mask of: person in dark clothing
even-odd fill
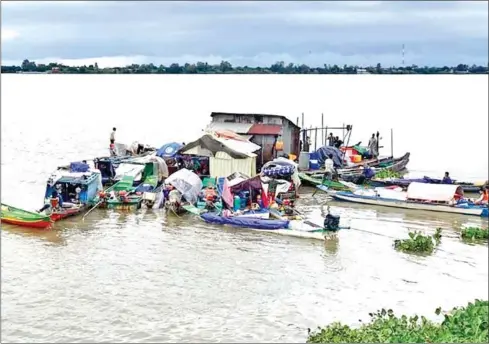
[[[332,146],[330,147],[334,146],[335,138],[333,135],[334,134],[330,132],[330,133],[327,139],[328,141],[328,146]]]
[[[334,145],[336,148],[340,148],[343,143],[343,141],[338,138],[340,137],[336,136],[335,138],[335,142]]]
[[[449,172],[445,172],[445,174],[442,180],[442,184],[452,184],[453,182],[449,175]]]

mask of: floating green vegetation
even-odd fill
[[[394,178],[400,178],[401,176],[401,174],[392,170],[388,168],[385,168],[381,170],[377,172],[376,171],[375,178],[379,179]]]
[[[476,240],[488,240],[489,238],[489,230],[476,227],[468,227],[461,230],[461,238],[465,240],[475,241]]]
[[[408,233],[409,237],[408,239],[396,239],[394,242],[394,248],[397,250],[408,253],[418,253],[429,254],[433,252],[436,246],[440,245],[441,237],[441,228],[437,228],[435,234],[431,236],[425,235],[417,231]]]
[[[444,315],[444,319],[441,324],[430,321],[423,316],[417,316],[408,317],[404,315],[400,317],[395,316],[392,310],[383,309],[374,314],[370,313],[371,321],[355,329],[337,322],[323,328],[318,328],[317,332],[308,331],[308,343],[487,343],[489,339],[488,331],[489,305],[488,301],[475,300],[475,302],[461,308],[455,308],[450,312]],[[438,316],[442,312],[439,307],[435,312]]]

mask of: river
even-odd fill
[[[210,226],[193,217],[167,217],[160,211],[142,210],[135,213],[95,210],[83,221],[79,217],[58,223],[53,231],[38,231],[3,225],[1,234],[2,304],[2,342],[305,342],[308,329],[337,320],[353,324],[379,308],[391,308],[400,313],[432,313],[437,307],[452,308],[477,298],[488,298],[488,246],[464,244],[456,236],[461,226],[487,226],[486,219],[333,203],[330,209],[353,227],[340,232],[337,239],[326,242]],[[106,154],[108,136],[113,125],[118,128],[117,142],[137,140],[157,145],[173,140],[188,141],[200,134],[212,111],[280,113],[294,119],[305,111],[307,126],[320,124],[321,111],[329,125],[352,123],[354,141],[367,140],[371,132],[395,130],[394,154],[413,153],[409,168],[415,174],[439,175],[448,169],[455,178],[468,180],[487,179],[488,95],[487,76],[372,77],[268,76],[136,76],[2,75],[1,182],[2,202],[27,208],[37,208],[41,204],[45,180],[56,166],[69,161]],[[397,253],[393,248],[393,239],[406,237],[409,229],[433,231],[439,226],[444,229],[441,246],[429,258]],[[321,222],[320,209],[325,200],[323,195],[311,196],[312,190],[305,187],[297,206],[314,222]]]

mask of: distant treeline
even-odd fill
[[[149,64],[134,64],[123,67],[110,67],[100,68],[97,64],[80,66],[69,66],[57,63],[39,64],[26,59],[20,66],[1,66],[1,73],[53,73],[76,74],[488,74],[488,66],[483,66],[460,64],[456,66],[441,66],[437,67],[429,66],[422,67],[417,65],[397,67],[384,67],[379,62],[376,66],[372,66],[334,65],[324,64],[323,67],[311,67],[304,64],[277,62],[268,67],[233,66],[229,61],[223,61],[219,64],[212,65],[205,62],[198,62],[194,64],[186,63],[182,65],[175,63],[168,66]]]

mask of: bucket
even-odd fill
[[[299,159],[299,169],[302,170],[308,170],[309,168],[309,163],[310,157],[308,152],[302,151],[304,152],[300,152]]]

